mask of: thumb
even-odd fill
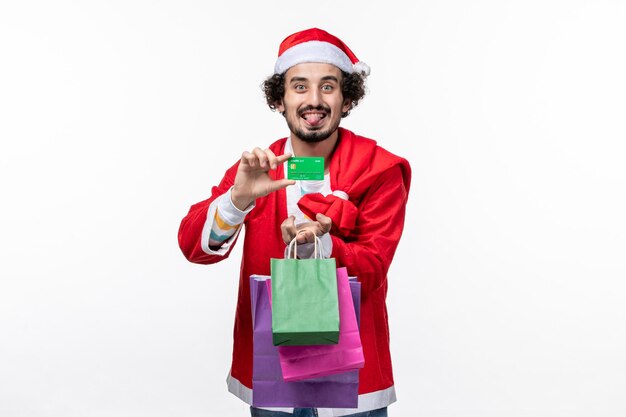
[[[283,240],[285,244],[289,244],[296,235],[297,231],[295,224],[295,216],[291,215],[281,223],[281,233]]]
[[[327,233],[331,230],[332,224],[332,219],[329,217],[319,212],[316,216],[316,220],[319,222],[323,232]]]
[[[277,180],[273,181],[267,186],[268,194],[272,192],[277,191],[291,185],[295,184],[295,180],[279,179],[281,180]]]

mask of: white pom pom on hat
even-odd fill
[[[332,64],[344,71],[348,73],[356,72],[367,77],[370,73],[370,67],[363,62],[359,61],[352,51],[338,38],[323,30],[316,28],[311,28],[293,34],[284,39],[280,45],[277,59],[274,70],[274,74],[281,74],[297,64],[311,62]]]

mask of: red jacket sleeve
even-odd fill
[[[344,240],[336,236],[332,236],[333,246],[332,257],[336,258],[338,266],[346,266],[350,276],[356,276],[362,284],[362,293],[364,297],[384,285],[389,267],[401,236],[404,224],[406,204],[408,195],[402,177],[402,172],[399,166],[394,166],[383,174],[370,188],[358,205],[358,214],[355,228],[350,237]]]
[[[215,263],[227,258],[230,254],[234,245],[232,245],[227,253],[223,256],[207,254],[202,248],[202,233],[207,217],[208,208],[213,201],[220,196],[226,193],[233,185],[239,162],[229,168],[218,186],[212,188],[212,193],[210,198],[193,205],[181,222],[178,234],[179,247],[186,258],[193,263],[208,264]]]

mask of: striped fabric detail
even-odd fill
[[[210,233],[209,242],[209,247],[219,247],[232,236],[235,234],[238,229],[239,225],[231,225],[224,221],[219,214],[219,209],[216,209],[214,219]]]
[[[218,229],[230,231],[229,230],[237,229],[239,225],[231,225],[225,222],[219,214],[219,210],[216,210],[215,216],[214,218],[216,225],[220,228]]]

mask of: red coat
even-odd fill
[[[317,212],[325,213],[333,219],[331,234],[333,245],[332,257],[336,259],[337,267],[346,266],[350,276],[356,276],[362,284],[362,291],[360,328],[366,366],[360,371],[359,394],[383,390],[393,385],[386,303],[387,287],[387,273],[403,229],[411,172],[408,162],[376,145],[374,141],[354,134],[340,127],[339,140],[329,164],[331,189],[344,191],[349,197],[349,202],[334,196],[306,195],[298,203],[303,212],[313,219]],[[285,245],[281,236],[280,225],[287,217],[286,193],[284,189],[256,200],[256,206],[247,216],[244,222],[246,229],[244,242],[234,334],[233,358],[231,375],[247,387],[252,388],[252,327],[249,276],[253,274],[270,275],[270,258],[283,258]],[[192,206],[186,217],[182,220],[179,232],[179,246],[189,261],[204,264],[219,262],[229,256],[230,251],[224,256],[208,255],[201,248],[201,236],[209,204],[233,185],[238,165],[238,161],[226,173],[219,185],[213,188],[211,198]],[[277,155],[283,155],[286,137],[272,144],[269,148]],[[269,172],[276,179],[284,178],[283,168]]]

